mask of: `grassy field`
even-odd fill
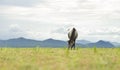
[[[0,70],[120,70],[120,49],[118,48],[78,48],[75,50],[68,50],[64,48],[0,48]]]

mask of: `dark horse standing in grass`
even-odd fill
[[[68,39],[69,37],[68,44],[68,49],[69,49],[72,48],[70,49],[74,48],[75,50],[75,44],[77,36],[78,38],[78,33],[74,27],[68,34]]]

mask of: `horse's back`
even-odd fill
[[[68,34],[68,38],[71,39],[72,35],[74,35],[73,38],[74,39],[76,39],[78,37],[78,33],[75,28],[75,32],[73,34],[73,28]]]

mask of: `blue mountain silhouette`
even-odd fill
[[[18,38],[17,38],[6,40],[0,40],[0,47],[34,47],[38,46],[43,47],[62,47],[67,46],[67,42],[65,41],[52,39],[52,38],[41,41],[31,39],[27,39],[22,37]],[[101,41],[95,42],[97,43],[92,43],[88,41],[83,41],[79,43],[78,41],[77,44],[77,45],[81,47],[95,47],[93,46],[100,47],[105,47],[110,48],[115,46],[111,43],[107,41],[99,40]]]

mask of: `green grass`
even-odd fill
[[[0,48],[0,70],[120,70],[120,49],[118,48],[77,48],[77,50],[68,50],[64,48]]]

